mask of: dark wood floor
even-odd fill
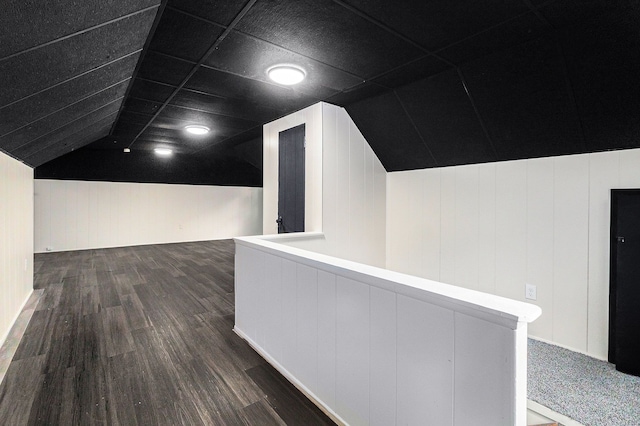
[[[0,388],[0,425],[84,425],[107,424],[136,425],[310,425],[334,424],[232,331],[234,321],[233,264],[234,247],[232,240],[94,250],[36,255],[35,287],[45,290]]]

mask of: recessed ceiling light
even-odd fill
[[[167,148],[155,148],[154,151],[157,155],[162,156],[169,156],[172,154],[172,150]]]
[[[124,153],[129,153],[131,152],[130,148],[124,148]]]
[[[294,85],[299,83],[305,79],[306,73],[304,69],[298,66],[289,64],[280,64],[270,67],[267,71],[267,75],[275,82],[279,84],[286,85]]]
[[[202,135],[206,134],[211,130],[207,127],[202,125],[187,125],[186,127],[185,125],[185,130],[190,133],[196,135]]]

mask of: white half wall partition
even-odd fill
[[[0,347],[4,343],[13,325],[33,290],[33,275],[34,271],[33,254],[33,169],[14,159],[0,152]]]
[[[378,268],[279,244],[268,237],[236,238],[235,282],[236,310],[235,331],[286,377],[340,424],[355,425],[526,425],[526,386],[527,324],[540,316],[540,308],[529,304]]]
[[[220,239],[248,235],[258,235],[262,233],[262,188],[243,187],[136,183],[74,181],[61,180],[35,180],[35,252],[74,250]]]

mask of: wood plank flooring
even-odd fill
[[[232,331],[234,320],[234,242],[227,240],[42,254],[35,256],[35,288],[45,289],[0,387],[0,425],[315,425],[335,424],[258,355]]]

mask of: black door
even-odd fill
[[[279,132],[279,164],[278,221],[278,233],[299,232],[304,232],[305,196],[305,124]]]
[[[611,240],[610,263],[610,316],[609,339],[609,361],[616,364],[616,369],[629,374],[640,375],[640,188],[631,190],[611,190]]]

